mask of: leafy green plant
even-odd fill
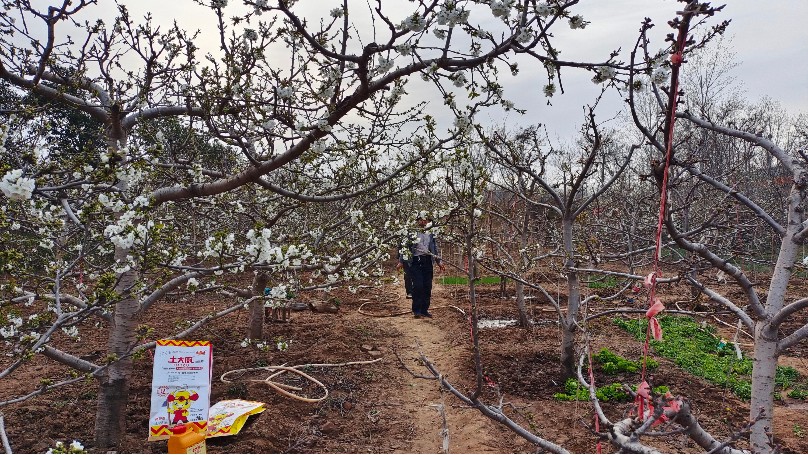
[[[612,289],[618,287],[618,282],[617,278],[611,275],[607,275],[603,277],[598,278],[587,284],[588,288],[593,289]]]
[[[575,379],[568,379],[565,384],[565,391],[562,393],[557,393],[552,396],[559,401],[589,401],[589,391],[581,386]],[[623,388],[620,383],[614,383],[596,388],[596,397],[601,401],[607,402],[610,401],[628,401],[630,397]]]
[[[635,361],[631,361],[614,353],[606,348],[602,348],[597,354],[593,356],[594,360],[601,365],[602,371],[607,374],[630,373],[636,373],[642,370],[642,360]],[[652,370],[658,368],[659,364],[655,359],[648,358],[646,362],[647,369]]]
[[[468,278],[461,276],[447,276],[441,278],[440,283],[446,285],[468,285]],[[477,284],[499,284],[501,281],[501,277],[497,276],[484,276],[476,279]]]
[[[808,400],[808,384],[802,384],[794,388],[787,393],[787,396],[794,399],[804,400]]]
[[[751,398],[751,375],[753,363],[751,359],[744,357],[740,360],[736,357],[734,349],[729,343],[725,343],[717,336],[715,327],[708,324],[700,324],[690,317],[665,316],[658,318],[664,333],[663,340],[650,342],[655,353],[672,360],[680,367],[692,374],[704,378],[714,384],[727,388],[740,398],[747,400]],[[645,340],[647,323],[646,319],[636,320],[618,319],[614,320],[615,324],[627,331],[640,341]],[[780,391],[797,382],[800,377],[797,371],[789,367],[777,367],[776,384]]]

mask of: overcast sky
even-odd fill
[[[724,11],[708,22],[712,25],[726,19],[732,19],[728,32],[738,65],[733,74],[749,100],[755,101],[766,95],[777,101],[792,113],[808,112],[808,25],[808,0],[728,0]],[[656,23],[654,49],[663,47],[662,37],[672,30],[665,24],[683,4],[673,0],[582,0],[575,10],[592,23],[583,30],[571,30],[562,22],[553,28],[555,47],[562,49],[562,58],[568,60],[603,62],[611,50],[623,47],[622,56],[626,61],[643,17],[650,17]],[[491,124],[525,125],[539,123],[546,124],[551,135],[563,140],[571,140],[583,118],[582,105],[591,103],[599,88],[591,82],[592,73],[573,69],[564,70],[563,78],[565,94],[557,94],[552,100],[552,106],[547,106],[541,88],[547,83],[546,75],[536,62],[525,59],[520,66],[521,71],[518,77],[502,76],[506,95],[517,103],[517,107],[529,109],[525,116],[496,109],[485,113],[478,120]],[[171,1],[159,0],[125,1],[136,17],[150,10],[160,22],[169,23],[175,19],[187,29],[215,30],[215,17],[211,11],[193,4],[190,0]],[[341,0],[298,0],[295,11],[303,11],[305,15],[327,15],[330,9],[341,5]],[[396,22],[411,12],[415,4],[404,0],[383,1],[384,9]],[[612,117],[623,105],[616,95],[607,98],[601,105],[598,117],[602,120]],[[235,14],[240,0],[231,0],[227,10]],[[210,46],[215,47],[215,41],[210,41]],[[204,48],[204,38],[199,44]]]

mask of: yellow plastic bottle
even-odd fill
[[[173,434],[169,437],[168,444],[168,454],[206,454],[205,435],[197,432],[193,426],[177,425],[171,429]]]

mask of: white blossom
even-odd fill
[[[519,33],[516,37],[516,41],[522,44],[524,44],[528,43],[533,40],[533,35],[532,31],[528,28],[522,28]]]
[[[343,8],[341,7],[337,7],[339,8],[335,8],[330,11],[330,16],[334,18],[338,18],[343,16]]]
[[[470,127],[471,123],[470,119],[468,117],[464,116],[457,116],[455,119],[454,124],[457,129],[461,131],[464,131]]]
[[[568,22],[571,29],[584,29],[588,24],[581,15],[576,15],[572,17],[570,17]]]
[[[248,41],[255,41],[258,39],[258,35],[256,31],[255,30],[250,28],[246,28],[244,31],[244,38]]]
[[[505,0],[501,1],[491,1],[490,6],[492,13],[495,17],[499,17],[503,19],[507,19],[511,12],[515,0]]]
[[[466,76],[467,75],[463,72],[458,72],[451,76],[450,78],[453,82],[453,84],[457,87],[462,87],[468,82]]]
[[[592,79],[593,83],[599,84],[610,80],[616,77],[617,73],[615,69],[611,67],[606,66],[603,66],[596,68],[596,75]]]
[[[277,96],[282,99],[289,99],[293,96],[294,92],[291,87],[277,87]]]
[[[651,77],[652,81],[656,84],[662,84],[666,82],[669,78],[670,74],[667,68],[663,67],[657,67],[652,73]]]
[[[537,14],[543,17],[547,17],[551,15],[553,11],[552,7],[549,4],[545,3],[539,3],[538,5],[537,3],[535,10]]]
[[[212,0],[211,4],[212,8],[223,8],[227,6],[228,2],[228,0]]]
[[[71,326],[69,327],[62,327],[63,332],[68,336],[73,339],[78,339],[79,333],[79,329],[75,326]]]
[[[380,74],[386,73],[388,71],[393,68],[394,64],[392,59],[389,59],[381,57],[378,60],[378,64],[375,70]]]
[[[407,17],[399,26],[400,29],[405,30],[409,30],[415,32],[419,32],[423,31],[426,27],[426,21],[418,13],[414,13]]]
[[[556,86],[552,83],[548,83],[550,84],[545,85],[543,89],[544,94],[548,97],[552,97],[555,94],[556,90]]]
[[[413,49],[411,45],[408,43],[405,43],[395,46],[396,51],[400,53],[402,55],[407,56],[411,54]]]
[[[34,179],[28,178],[22,176],[23,172],[22,169],[15,169],[5,174],[0,181],[0,191],[7,197],[12,200],[27,200],[31,198],[35,185]]]
[[[458,8],[456,2],[452,1],[446,1],[438,12],[435,17],[439,25],[448,25],[449,27],[453,27],[460,23],[468,22],[470,11],[460,8]]]

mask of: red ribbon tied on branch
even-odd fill
[[[649,323],[651,334],[655,340],[660,341],[662,338],[662,329],[659,322],[655,316],[666,308],[659,298],[653,296],[653,303],[647,311],[645,315],[649,320]],[[644,282],[646,287],[652,288],[652,294],[654,294],[653,290],[653,286],[656,280],[656,273],[652,272],[646,277]]]

